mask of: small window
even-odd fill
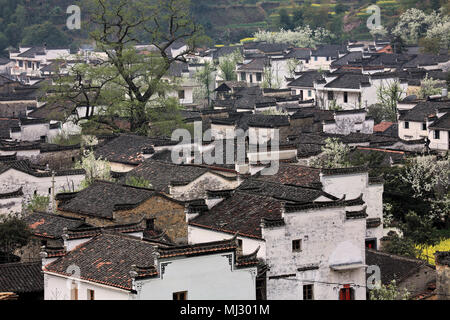
[[[173,293],[173,300],[187,300],[187,294],[188,292],[186,291],[182,291],[184,292],[177,292]]]
[[[32,66],[32,62],[28,62],[28,68],[30,68],[31,70]]]
[[[346,92],[344,92],[344,103],[348,103],[348,93]]]
[[[404,125],[404,129],[409,129],[409,122],[405,122]]]
[[[241,72],[241,81],[246,81],[246,73],[245,72]]]
[[[254,75],[250,74],[250,83],[253,83],[253,76]]]
[[[88,300],[95,300],[95,294],[94,290],[88,289],[87,292],[87,296]]]
[[[19,67],[23,67],[23,61],[19,61]]]
[[[72,157],[72,162],[75,162],[75,157]]]
[[[318,57],[316,56],[314,56],[314,61],[318,61]]]
[[[295,252],[301,252],[302,250],[302,240],[300,239],[296,239],[298,240],[293,240],[292,243],[292,251]]]
[[[328,91],[328,100],[330,101],[334,99],[334,92],[332,91]]]
[[[425,131],[427,130],[427,125],[428,124],[424,123],[422,125],[422,130]]]
[[[49,188],[48,191],[49,194],[51,194],[51,192],[52,188]]]
[[[326,61],[330,61],[330,57],[326,57]]]
[[[262,73],[256,73],[256,80],[257,82],[261,82],[262,80]]]
[[[439,140],[440,138],[440,131],[439,130],[435,130],[434,133],[434,139],[435,139]]]
[[[347,284],[343,286],[345,287],[341,289],[339,293],[339,299],[342,300],[355,300],[354,289],[349,286],[351,285]]]
[[[313,291],[313,285],[303,285],[303,300],[314,300]]]
[[[178,98],[181,99],[185,99],[185,92],[184,90],[180,90],[179,92],[178,90]]]
[[[243,241],[240,239],[236,240],[238,241],[238,247],[241,251],[243,248]]]
[[[311,97],[312,95],[312,91],[310,90],[308,90],[308,97]]]

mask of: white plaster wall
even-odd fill
[[[434,150],[444,151],[449,150],[450,146],[450,132],[446,131],[440,130],[440,139],[435,139],[434,136],[434,131],[430,130],[429,134],[430,144],[430,148]]]
[[[23,141],[33,141],[40,140],[41,136],[47,136],[49,132],[49,125],[48,123],[46,124],[41,124],[25,125],[21,126],[21,135],[20,140]]]
[[[345,208],[326,208],[318,210],[309,210],[295,213],[285,213],[284,217],[286,224],[282,227],[263,229],[263,235],[266,240],[267,251],[266,260],[270,269],[267,274],[267,300],[281,300],[288,299],[299,300],[303,299],[303,284],[314,284],[314,299],[319,300],[339,300],[339,290],[345,284],[355,283],[361,287],[355,287],[355,299],[360,300],[365,300],[365,269],[361,268],[342,271],[333,271],[329,266],[338,263],[365,262],[365,219],[351,220],[345,220]],[[292,240],[302,239],[302,252],[292,252]],[[320,269],[305,271],[298,271],[297,268],[312,264],[318,264]],[[295,276],[288,279],[272,279],[268,277],[295,274]]]
[[[18,198],[0,199],[0,217],[3,216],[9,215],[11,213],[21,213],[22,211],[22,204],[23,198],[21,197],[16,197]]]
[[[190,244],[207,243],[205,242],[220,241],[230,239],[234,235],[227,233],[201,228],[192,225],[188,225],[188,243]],[[245,237],[237,236],[238,239],[242,240],[242,251],[244,255],[250,254],[254,252],[259,246],[260,248],[257,254],[258,258],[265,258],[265,241],[261,239],[254,239]]]
[[[161,278],[138,281],[142,285],[142,289],[138,293],[136,299],[141,300],[173,300],[173,292],[187,291],[187,300],[256,300],[256,268],[240,269],[234,269],[233,253],[224,253],[219,254],[198,256],[188,258],[184,257],[177,259],[165,260],[161,263],[170,263],[165,268]],[[230,266],[229,255],[231,255],[231,264]]]
[[[24,199],[26,203],[32,199],[35,191],[41,196],[50,196],[49,190],[52,186],[52,177],[36,177],[14,169],[10,169],[0,175],[0,192],[10,192],[16,190],[21,187],[23,187]],[[55,194],[64,190],[64,189],[69,190],[69,185],[74,186],[75,190],[79,188],[81,182],[85,176],[83,175],[74,175],[72,176],[55,176]]]
[[[124,290],[119,289],[90,282],[79,280],[78,283],[78,300],[87,300],[88,289],[94,290],[95,300],[130,300],[130,293]],[[45,272],[44,275],[44,300],[71,300],[71,286],[72,280],[65,277]],[[82,275],[82,269],[81,271],[81,277]]]
[[[399,123],[398,127],[399,137],[404,140],[415,140],[427,137],[428,135],[428,131],[426,130],[422,130],[422,122],[413,122],[409,121],[409,129],[405,129],[405,121],[400,120]]]

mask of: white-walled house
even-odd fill
[[[54,194],[64,191],[75,190],[79,188],[81,183],[85,177],[85,171],[80,169],[55,171],[54,173],[54,177],[52,177],[52,172],[34,167],[28,160],[19,160],[2,166],[0,173],[0,192],[11,192],[20,188],[22,188],[25,202],[28,203],[35,195],[51,197],[53,185],[54,183]]]
[[[15,62],[14,68],[13,66],[10,71],[12,76],[20,76],[24,74],[29,77],[40,77],[41,73],[40,69],[45,66],[58,59],[62,59],[67,58],[70,54],[70,49],[48,49],[44,46],[45,47],[20,47],[18,51],[10,51],[10,59]]]
[[[59,259],[43,263],[45,300],[232,300],[256,300],[256,293],[257,260],[256,255],[242,256],[238,253],[236,238],[197,245],[175,246],[166,245],[116,233],[103,232],[95,237],[80,244],[71,251],[63,252]]]
[[[398,133],[400,138],[404,140],[416,140],[425,138],[429,140],[429,148],[433,150],[442,151],[446,151],[450,149],[450,138],[449,134],[450,130],[450,100],[440,100],[435,101],[424,101],[417,103],[413,108],[404,111],[399,114],[399,118]]]

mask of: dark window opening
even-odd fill
[[[366,248],[373,249],[373,250],[377,250],[377,240],[375,239],[366,239],[365,244]]]
[[[439,130],[435,130],[434,133],[434,139],[440,139],[440,131]]]
[[[334,92],[332,91],[328,91],[328,100],[333,100],[334,98]]]
[[[346,92],[344,92],[344,103],[348,103],[348,93]]]
[[[409,129],[409,122],[405,122],[404,124],[404,128],[407,129]]]
[[[178,98],[181,99],[185,99],[185,92],[184,90],[180,90],[179,92],[178,90]]]
[[[314,300],[313,293],[313,285],[303,285],[303,300]]]
[[[88,294],[87,297],[88,295],[88,300],[95,300],[95,294],[94,290],[88,289],[87,292],[88,290]]]
[[[177,292],[173,293],[173,300],[187,300],[187,291],[182,291],[184,292]]]
[[[262,80],[262,73],[256,73],[256,80],[257,82],[261,82]]]
[[[298,252],[302,251],[302,240],[300,239],[296,239],[298,240],[293,240],[292,243],[292,251],[294,252]]]
[[[427,125],[428,124],[424,123],[422,125],[422,130],[425,131],[427,130]]]

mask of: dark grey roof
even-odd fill
[[[426,101],[418,103],[414,108],[405,113],[406,114],[401,115],[399,119],[403,121],[424,122],[431,116],[435,116],[438,109],[446,108],[450,108],[450,101]]]
[[[158,191],[162,191],[168,193],[170,185],[177,184],[177,185],[184,184],[188,184],[209,171],[208,169],[192,165],[178,165],[170,162],[158,161],[150,158],[127,174],[121,181],[125,181],[129,177],[139,177],[149,181],[154,189]]]
[[[313,50],[311,55],[313,56],[330,57],[333,59],[337,59],[339,57],[339,53],[344,53],[348,52],[346,46],[347,45],[324,44],[326,45],[320,45],[315,49],[317,50]]]
[[[436,120],[433,124],[428,127],[432,129],[446,130],[450,130],[450,108],[449,111],[445,114]]]
[[[137,165],[143,162],[145,150],[151,147],[167,145],[176,145],[178,142],[165,139],[161,139],[151,138],[143,136],[123,134],[113,139],[102,146],[99,146],[95,151],[96,157],[101,157],[111,162],[123,163],[126,164]]]
[[[339,67],[347,65],[352,62],[354,62],[358,59],[361,59],[363,54],[361,51],[357,51],[355,52],[350,52],[345,55],[342,57],[332,62],[331,66],[334,67]]]
[[[83,219],[65,217],[53,213],[33,212],[24,217],[24,221],[26,222],[30,229],[32,233],[36,236],[53,239],[58,239],[62,236],[64,228],[75,229],[87,225]]]
[[[369,76],[361,74],[345,73],[344,73],[324,86],[327,88],[333,88],[356,89],[360,89],[361,87],[362,86],[370,84]]]
[[[396,280],[397,284],[405,280],[409,277],[413,276],[422,267],[427,266],[426,262],[422,260],[407,258],[369,249],[366,249],[366,265],[375,265],[380,267],[381,275],[381,282],[386,285],[390,283],[392,280]]]
[[[187,63],[181,62],[175,62],[171,64],[169,69],[167,73],[168,76],[177,77],[181,77],[183,73],[189,73],[189,67]]]
[[[136,206],[153,196],[155,192],[149,189],[135,187],[103,181],[96,181],[85,189],[72,195],[66,200],[61,200],[58,210],[77,213],[83,215],[93,216],[108,219],[113,219],[113,211],[122,205],[132,206]],[[61,199],[62,194],[57,196]]]
[[[244,44],[244,50],[258,50],[266,54],[275,53],[281,53],[293,46],[288,44],[280,43],[274,43],[254,42],[248,42]]]
[[[248,192],[266,196],[270,196],[277,199],[297,202],[300,203],[309,203],[323,196],[332,200],[337,200],[337,198],[322,191],[323,190],[298,186],[286,185],[274,182],[267,181],[250,178],[245,180],[239,187],[238,190],[246,191]]]
[[[263,71],[267,64],[267,62],[268,62],[266,58],[256,58],[246,64],[239,65],[237,70],[240,71],[254,70],[259,71]]]
[[[301,87],[314,88],[314,81],[318,80],[323,78],[322,74],[317,71],[305,71],[307,72],[302,72],[298,78],[288,84],[288,87]]]
[[[42,271],[42,265],[41,260],[37,262],[21,263],[12,263],[0,264],[0,292],[13,292],[18,294],[25,293],[31,293],[42,292],[44,289],[44,277]]]
[[[311,50],[313,49],[307,48],[293,48],[293,49],[289,51],[289,53],[285,55],[285,58],[290,59],[294,59],[309,60],[311,55]]]

